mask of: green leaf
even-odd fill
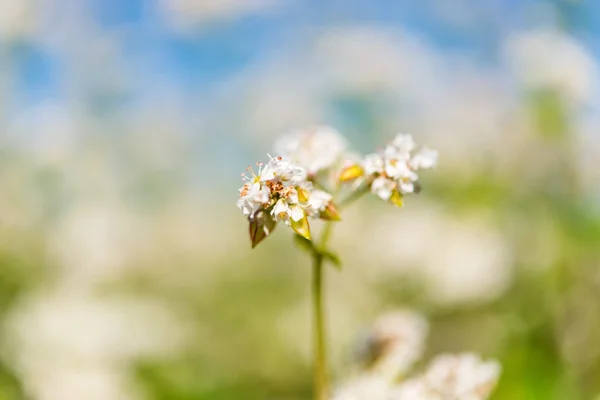
[[[330,262],[336,269],[341,269],[342,265],[341,261],[338,255],[334,252],[316,247],[313,242],[299,235],[294,235],[294,241],[298,248],[312,255],[320,255],[324,261]]]
[[[312,241],[307,239],[302,236],[295,234],[294,237],[294,241],[296,245],[298,248],[311,254],[318,251],[317,250]]]
[[[325,261],[329,261],[336,269],[341,270],[342,266],[341,260],[337,254],[332,252],[328,250],[320,250],[320,252]]]

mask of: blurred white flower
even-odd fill
[[[332,195],[324,191],[320,190],[312,190],[309,197],[308,201],[309,213],[311,215],[317,215],[325,210],[330,203],[333,199]]]
[[[574,38],[558,31],[547,29],[542,29],[520,33],[509,38],[506,45],[506,51],[509,63],[520,80],[531,89],[549,89],[556,90],[574,104],[584,103],[590,100],[597,88],[598,78],[598,67],[592,54]]]
[[[446,398],[440,398],[436,395],[429,392],[422,379],[417,378],[413,378],[406,381],[404,381],[390,390],[388,400],[446,400]],[[450,398],[453,400],[461,400],[456,398]]]
[[[25,377],[26,392],[36,400],[77,400],[81,399],[92,400],[141,400],[145,398],[142,388],[138,387],[121,371],[116,371],[111,367],[100,365],[78,365],[66,366],[58,365],[55,369],[51,364],[29,371]]]
[[[389,200],[397,186],[397,183],[392,180],[385,177],[379,177],[375,178],[371,184],[371,191],[379,197],[384,200]]]
[[[122,275],[128,260],[135,254],[143,234],[139,219],[119,205],[83,202],[72,207],[52,228],[54,233],[50,236],[49,245],[50,254],[56,257],[65,277],[79,286],[93,284]]]
[[[385,168],[385,163],[383,157],[378,154],[367,154],[364,159],[363,166],[364,170],[367,175],[371,175],[383,173]]]
[[[38,9],[43,2],[34,0],[20,0],[18,1],[4,1],[0,2],[0,40],[11,40],[25,38],[33,34],[39,14]]]
[[[432,168],[437,164],[438,151],[424,147],[423,149],[414,155],[410,163],[411,168],[416,170],[421,169],[427,169]]]
[[[365,93],[383,91],[389,92],[396,96],[409,93],[413,96],[427,96],[435,86],[435,81],[439,75],[434,71],[437,65],[434,52],[424,43],[410,33],[399,29],[386,29],[379,25],[342,26],[327,30],[318,40],[314,57],[334,91]]]
[[[30,295],[15,307],[6,322],[2,345],[4,350],[3,354],[15,369],[26,390],[33,398],[41,400],[78,400],[82,398],[116,400],[137,398],[135,394],[135,383],[128,377],[128,367],[139,358],[158,358],[180,351],[186,339],[178,320],[162,305],[150,300],[119,298],[100,298],[88,293],[70,290],[66,287],[59,286],[48,292]]]
[[[370,260],[370,265],[380,267],[371,269],[372,273],[376,271],[382,275],[379,279],[390,280],[390,274],[399,274],[404,279],[408,276],[415,278],[422,283],[428,299],[441,306],[453,306],[493,300],[506,291],[512,280],[512,254],[510,245],[485,214],[472,213],[463,217],[451,215],[434,204],[421,204],[409,207],[403,214],[380,217],[374,216],[366,226],[361,227],[367,237],[372,238],[369,245],[360,249],[365,260]]]
[[[327,126],[319,126],[314,128],[302,130],[296,130],[280,137],[276,142],[274,146],[276,153],[293,160],[306,169],[309,175],[315,174],[320,171],[330,168],[339,160],[346,148],[346,141],[339,132],[332,128]]]
[[[440,355],[433,360],[423,374],[398,383],[393,379],[374,374],[362,374],[339,387],[334,393],[333,400],[486,400],[489,396],[497,383],[501,370],[500,364],[496,360],[484,361],[477,355],[469,353],[454,355]]]
[[[349,381],[337,389],[334,393],[333,400],[388,400],[391,387],[391,384],[389,380],[375,376],[362,376]]]
[[[391,400],[483,400],[487,399],[495,386],[499,377],[501,369],[500,364],[495,361],[482,361],[478,355],[467,353],[456,355],[439,355],[432,361],[423,375],[399,385],[394,391]]]
[[[497,231],[480,221],[458,220],[454,221],[448,220],[442,230],[437,232],[433,243],[425,249],[425,257],[422,272],[427,284],[427,289],[431,299],[439,304],[452,305],[474,302],[488,301],[499,297],[510,285],[512,278],[512,262],[508,243]]]
[[[392,380],[397,376],[406,374],[419,359],[424,351],[425,341],[428,331],[428,323],[420,314],[407,310],[401,310],[384,314],[377,319],[367,339],[367,356],[372,362],[371,371],[377,375]]]

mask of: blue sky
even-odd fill
[[[203,91],[209,93],[223,81],[243,69],[290,47],[300,46],[323,28],[340,24],[367,24],[403,28],[416,33],[437,47],[454,51],[463,51],[479,62],[493,64],[497,55],[497,47],[503,35],[513,30],[526,28],[543,22],[544,16],[535,12],[543,5],[554,4],[571,32],[583,40],[594,53],[600,55],[600,31],[594,27],[600,26],[600,2],[571,0],[541,1],[526,0],[452,1],[443,0],[419,1],[376,0],[367,2],[352,0],[347,1],[289,0],[269,13],[242,16],[204,25],[187,34],[180,34],[171,30],[162,17],[155,1],[131,0],[87,0],[88,10],[100,32],[120,31],[118,46],[123,56],[119,61],[137,82],[133,83],[133,97],[161,91],[146,90],[148,85],[170,86],[184,92]],[[66,81],[70,79],[64,54],[47,52],[32,43],[23,42],[10,47],[19,102],[33,103],[51,98],[62,98]]]

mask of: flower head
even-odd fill
[[[346,168],[340,175],[340,181],[359,179],[366,181],[371,191],[379,197],[401,207],[403,195],[410,193],[415,193],[419,191],[417,170],[433,168],[437,161],[437,151],[425,147],[413,155],[415,143],[410,135],[398,134],[395,139],[380,152],[367,155],[361,165],[352,165]]]
[[[275,148],[276,152],[295,161],[300,165],[304,167],[309,175],[313,175],[334,165],[340,158],[346,147],[346,141],[337,131],[330,127],[326,126],[321,126],[306,130],[297,130],[281,137],[275,144]]]
[[[250,236],[254,247],[270,234],[278,222],[283,222],[293,228],[296,233],[310,240],[310,229],[307,217],[327,218],[331,210],[335,210],[331,195],[321,190],[313,190],[312,183],[307,180],[307,174],[305,169],[292,161],[279,156],[280,157],[271,157],[267,164],[257,163],[259,169],[257,173],[249,166],[247,172],[243,174],[245,183],[239,190],[240,194],[237,205],[250,223]]]

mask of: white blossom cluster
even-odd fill
[[[500,365],[495,361],[484,361],[477,355],[471,353],[456,354],[444,354],[436,357],[430,364],[424,374],[401,384],[391,390],[390,400],[483,400],[489,397],[500,375]]]
[[[295,130],[277,140],[274,147],[276,152],[284,157],[288,157],[306,168],[308,174],[313,175],[321,171],[328,169],[338,162],[343,155],[346,148],[346,141],[339,132],[332,128],[327,126],[322,126],[304,130]]]
[[[422,372],[404,380],[406,375],[422,355],[428,326],[426,320],[418,314],[410,311],[400,311],[385,314],[376,321],[370,337],[371,344],[376,349],[374,361],[364,372],[340,386],[334,393],[333,400],[484,400],[488,398],[495,386],[501,371],[500,364],[494,360],[484,361],[477,355],[470,353],[437,355]]]
[[[401,310],[384,314],[377,319],[367,339],[366,358],[372,360],[371,370],[381,376],[392,378],[407,373],[420,358],[423,352],[428,329],[428,322],[418,313],[407,310]]]
[[[265,164],[257,163],[259,169],[256,174],[250,166],[247,170],[248,174],[244,178],[245,182],[240,191],[240,196],[237,203],[242,212],[251,222],[251,234],[254,246],[271,233],[277,222],[283,222],[291,227],[301,236],[310,239],[310,232],[307,217],[334,217],[332,212],[326,213],[327,209],[332,207],[331,201],[332,197],[329,193],[314,188],[312,183],[307,180],[307,170],[289,159],[279,156],[273,157]]]
[[[249,167],[244,175],[245,182],[241,189],[237,205],[250,223],[250,236],[254,247],[270,234],[279,221],[291,226],[298,235],[310,240],[309,217],[331,220],[340,220],[330,182],[319,181],[325,176],[337,178],[333,184],[338,190],[343,182],[355,181],[351,190],[359,192],[361,186],[369,189],[383,199],[401,207],[403,194],[418,192],[417,170],[435,167],[437,159],[437,151],[424,148],[414,154],[415,143],[410,135],[399,134],[381,153],[371,154],[343,168],[342,159],[351,157],[346,154],[346,140],[334,129],[326,126],[294,131],[276,141],[275,148],[278,155],[270,158],[266,164],[258,163],[258,173]]]
[[[424,148],[412,156],[411,152],[415,149],[415,143],[410,135],[398,134],[394,140],[381,152],[367,155],[363,163],[363,169],[365,174],[370,180],[371,191],[384,200],[390,200],[394,202],[405,194],[419,191],[417,184],[418,176],[416,172],[420,169],[426,169],[434,167],[437,161],[437,151]]]

